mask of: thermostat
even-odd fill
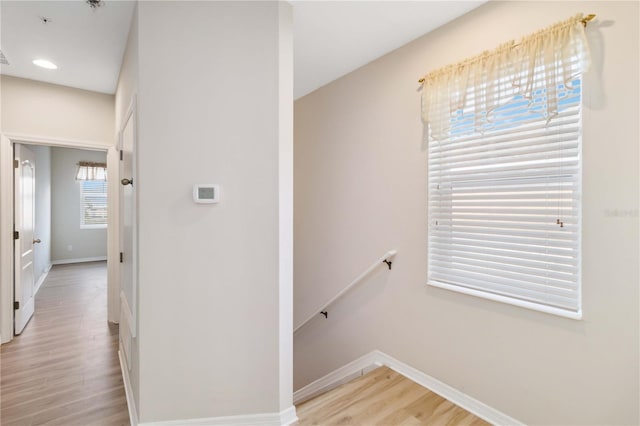
[[[193,199],[195,203],[201,203],[205,204],[218,203],[219,201],[220,192],[219,185],[215,184],[196,184],[193,188]]]

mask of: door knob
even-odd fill
[[[34,239],[33,242],[34,244],[39,243],[41,243],[41,239]]]
[[[132,185],[133,183],[133,179],[130,179],[124,178],[121,180],[121,184],[124,186],[128,185]]]

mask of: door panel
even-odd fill
[[[14,189],[15,199],[14,228],[18,233],[19,238],[15,240],[15,249],[14,253],[15,263],[14,296],[17,307],[14,312],[14,333],[19,336],[35,311],[34,292],[34,236],[35,214],[35,154],[24,145],[16,144],[14,154],[18,166],[15,170]]]
[[[128,363],[128,349],[131,342],[127,340],[127,336],[136,337],[137,308],[136,263],[136,232],[135,228],[136,214],[136,187],[137,181],[135,175],[135,108],[129,115],[121,132],[120,149],[121,149],[120,176],[120,249],[122,254],[121,263],[121,287],[122,311],[121,316],[127,324],[121,323],[121,328],[127,325],[128,331],[121,330],[125,357]]]

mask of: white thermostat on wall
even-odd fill
[[[219,185],[215,184],[195,184],[193,188],[193,199],[195,203],[207,204],[218,203],[220,196],[220,190]]]

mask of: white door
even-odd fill
[[[136,337],[137,321],[137,294],[135,269],[136,265],[136,204],[135,193],[136,189],[135,170],[135,112],[131,111],[120,134],[120,175],[121,181],[119,194],[120,198],[120,234],[121,288],[121,313],[120,334],[126,362],[129,366],[129,352],[130,338]]]
[[[15,167],[14,184],[15,210],[14,215],[15,247],[14,251],[15,265],[14,294],[14,332],[16,336],[20,334],[33,314],[35,309],[34,298],[34,235],[35,213],[35,154],[24,145],[16,144],[14,150]]]

